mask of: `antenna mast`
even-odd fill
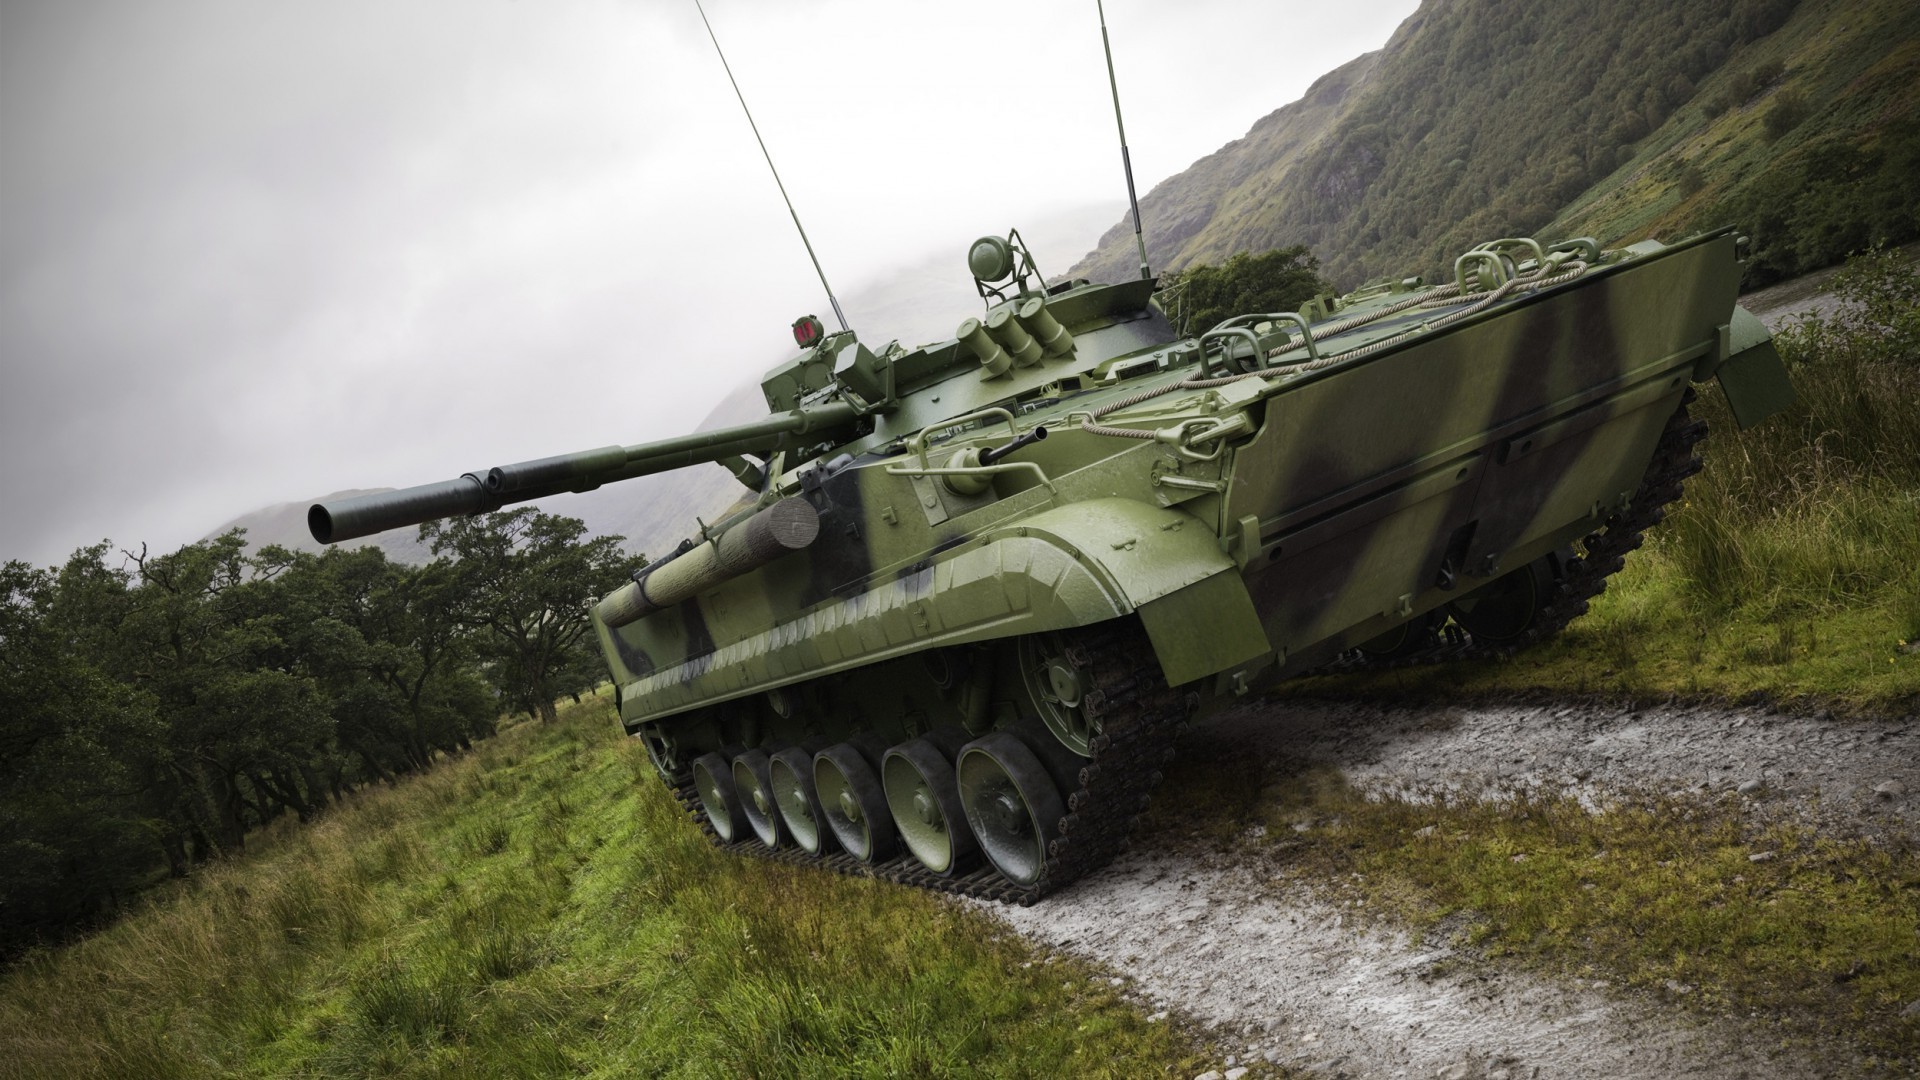
[[[834,295],[794,208],[768,152],[738,85],[699,0],[695,0],[696,7],[721,59],[724,68],[746,115],[751,128],[767,162],[809,256],[820,279],[842,332],[848,330],[847,322],[838,302]],[[1136,230],[1138,218],[1136,207]],[[1129,184],[1131,190],[1131,180],[1129,172]],[[1144,246],[1142,249],[1144,261]]]
[[[1139,207],[1121,113],[1121,109],[1102,0],[1096,0],[1115,111],[1123,162],[1140,261],[1140,274],[1142,279],[1151,278],[1151,274],[1143,234]]]

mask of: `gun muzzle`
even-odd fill
[[[489,494],[483,478],[470,472],[456,479],[394,491],[353,497],[335,502],[313,504],[308,511],[309,531],[319,543],[329,544],[353,539],[396,528],[442,518],[481,513],[500,508],[504,501]]]

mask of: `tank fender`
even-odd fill
[[[1715,373],[1737,423],[1744,430],[1791,406],[1796,398],[1791,382],[1767,328],[1757,316],[1736,305],[1729,323],[1720,327]]]
[[[1045,537],[1088,563],[1140,616],[1169,684],[1176,686],[1244,663],[1272,651],[1261,621],[1234,560],[1222,551],[1215,534],[1191,514],[1122,497],[1075,502],[1040,514],[1022,524],[1029,534]]]
[[[1233,560],[1220,551],[1217,537],[1200,520],[1185,512],[1119,497],[1071,503],[986,532],[930,563],[911,568],[855,594],[681,662],[655,668],[640,653],[623,654],[620,634],[595,619],[609,661],[632,676],[622,687],[623,719],[632,724],[936,647],[1090,625],[1138,611],[1167,676],[1177,685],[1265,654],[1267,641]]]

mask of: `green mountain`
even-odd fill
[[[1619,0],[1594,5],[1525,0],[1427,0],[1384,47],[1323,76],[1303,98],[1259,120],[1246,136],[1155,187],[1141,202],[1151,257],[1157,270],[1222,260],[1232,253],[1307,243],[1341,286],[1383,274],[1441,274],[1471,244],[1501,236],[1590,234],[1610,243],[1737,222],[1755,238],[1754,284],[1828,263],[1870,242],[1901,242],[1920,234],[1920,5],[1907,0]],[[1118,280],[1133,273],[1130,224],[1123,221],[1070,273]]]

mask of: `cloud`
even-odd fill
[[[692,4],[419,0],[409,3],[120,2],[7,4],[0,36],[0,449],[11,464],[0,484],[0,555],[48,563],[101,536],[170,548],[247,509],[347,487],[430,482],[481,465],[678,432],[738,383],[783,357],[790,318],[827,305]],[[1091,11],[992,0],[956,9],[861,0],[777,4],[714,0],[708,11],[827,271],[851,310],[861,287],[984,233],[1123,195],[1098,35]],[[1327,69],[1381,43],[1413,2],[1379,0],[1377,17],[1340,36],[1256,4],[1107,5],[1141,190],[1233,137]],[[1223,43],[1286,31],[1286,63],[1235,63]],[[1040,252],[1063,267],[1081,251]],[[859,327],[881,341],[900,331]]]

